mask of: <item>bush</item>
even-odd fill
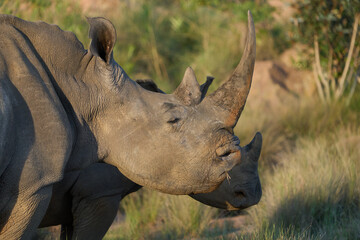
[[[314,1],[302,0],[294,3],[293,5],[298,11],[295,19],[295,23],[300,34],[297,40],[306,44],[311,48],[314,48],[314,63],[315,79],[320,97],[325,102],[329,103],[333,100],[338,100],[347,94],[351,99],[354,92],[357,82],[360,81],[360,44],[358,31],[360,18],[360,2],[356,0],[351,1],[347,0],[336,1],[318,0]]]

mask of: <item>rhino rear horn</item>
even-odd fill
[[[255,62],[256,48],[256,44],[255,29],[253,19],[249,10],[248,13],[248,29],[247,38],[243,55],[238,65],[228,81],[223,84],[214,92],[203,100],[209,103],[215,105],[224,110],[223,119],[221,119],[227,127],[233,128],[236,124],[245,105],[248,94],[250,89]]]
[[[202,94],[201,92],[199,83],[198,83],[194,72],[192,68],[188,67],[186,70],[182,81],[173,94],[182,101],[185,105],[192,106],[200,103]]]
[[[91,40],[90,50],[92,54],[101,58],[107,63],[111,62],[113,48],[115,44],[116,40],[116,32],[115,28],[112,23],[108,20],[104,18],[98,17],[93,18],[87,18],[88,23],[90,24],[89,37],[92,41]]]

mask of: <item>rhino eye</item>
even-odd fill
[[[180,120],[180,118],[174,117],[175,118],[171,118],[171,119],[166,122],[172,124],[179,122]]]

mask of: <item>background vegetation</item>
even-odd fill
[[[360,48],[360,42],[357,31],[360,19],[360,2],[347,0],[329,1],[317,0],[313,1],[301,0],[293,4],[298,11],[296,15],[295,22],[299,29],[300,36],[299,40],[304,43],[314,48],[314,71],[316,75],[315,79],[321,101],[329,103],[332,101],[337,100],[347,95],[349,99],[352,97],[356,83],[360,79],[359,74],[360,58],[359,54]]]
[[[358,53],[360,41],[359,30],[355,34],[353,52],[349,58],[355,23],[360,8],[358,1],[345,0],[341,1],[307,0],[292,2],[291,14],[285,13],[282,7],[291,5],[284,2],[280,7],[275,4],[283,1],[199,0],[146,1],[86,0],[78,2],[70,0],[0,0],[1,13],[13,14],[28,20],[41,20],[59,25],[63,29],[75,32],[86,47],[89,43],[87,36],[88,26],[84,16],[105,16],[112,20],[117,29],[117,43],[114,50],[115,60],[134,78],[153,78],[166,93],[172,91],[180,81],[186,66],[192,66],[200,82],[204,82],[207,75],[215,77],[214,89],[229,75],[241,56],[246,30],[246,13],[249,8],[254,16],[257,34],[257,67],[284,59],[286,53],[301,46],[301,51],[291,55],[290,60],[285,62],[288,68],[297,69],[296,74],[302,76],[308,71],[316,71],[309,83],[300,77],[300,83],[319,90],[308,94],[304,91],[297,91],[296,97],[286,92],[277,105],[271,101],[276,95],[266,98],[279,84],[272,78],[266,79],[271,85],[253,87],[251,93],[259,99],[250,98],[237,127],[236,132],[243,144],[248,143],[256,131],[262,131],[264,141],[260,163],[260,172],[264,195],[260,203],[246,211],[232,213],[208,207],[185,196],[171,196],[144,189],[130,195],[121,202],[118,217],[105,239],[360,239],[360,102]],[[340,80],[347,64],[348,68],[341,97],[334,97],[340,85]],[[264,69],[258,68],[253,78],[264,79]],[[326,85],[330,88],[329,100],[325,100]],[[290,74],[286,87],[291,88],[293,84]],[[49,239],[53,236],[44,230],[42,236]],[[251,105],[256,99],[259,104]],[[315,45],[317,36],[318,51]]]

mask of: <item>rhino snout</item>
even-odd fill
[[[232,202],[231,205],[235,208],[240,209],[244,209],[257,204],[260,201],[262,193],[261,189],[260,182],[257,182],[256,187],[253,189],[248,189],[248,187],[237,185],[233,188],[233,193],[235,197]]]

